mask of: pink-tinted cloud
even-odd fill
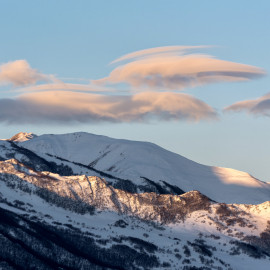
[[[259,98],[251,100],[247,100],[238,102],[225,108],[224,111],[230,111],[239,112],[244,111],[251,114],[258,115],[262,115],[270,117],[270,93],[267,94]]]
[[[39,72],[35,69],[31,68],[27,61],[23,60],[15,60],[17,61],[10,62],[0,65],[0,84],[5,85],[7,84],[11,84],[17,87],[18,86],[25,86],[34,84],[38,82],[39,81],[48,82],[54,80],[54,77],[51,75],[46,75]]]
[[[216,118],[216,113],[212,108],[203,102],[189,95],[180,93],[157,93],[149,92],[126,96],[102,95],[88,93],[66,92],[60,91],[59,92],[52,91],[48,92],[43,92],[24,94],[15,99],[0,99],[0,121],[8,123],[56,123],[97,122],[105,121],[112,122],[131,122],[135,121],[140,122],[154,120],[183,120],[198,121],[204,119],[211,119]]]
[[[109,76],[93,82],[97,84],[111,84],[126,83],[138,89],[145,87],[152,89],[167,89],[180,90],[187,87],[194,87],[200,85],[217,82],[245,81],[258,78],[265,75],[265,71],[257,67],[216,59],[207,55],[189,54],[191,55],[179,55],[172,50],[169,53],[161,54],[162,48],[155,48],[148,51],[148,53],[136,52],[118,59],[116,61],[131,59],[136,58],[132,61],[116,68],[109,74]]]
[[[58,91],[62,91],[60,90],[67,91],[71,91],[100,92],[114,92],[115,90],[110,88],[104,87],[100,87],[94,86],[90,84],[82,84],[68,83],[61,82],[57,83],[41,84],[19,88],[18,87],[17,92],[29,92],[48,91],[54,91],[52,90]]]
[[[208,48],[212,46],[166,46],[164,47],[159,47],[142,50],[127,54],[111,62],[111,64],[114,64],[120,62],[137,58],[148,57],[154,55],[169,55],[184,54],[186,51],[199,49],[204,48]]]

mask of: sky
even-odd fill
[[[169,150],[203,164],[243,170],[264,181],[270,181],[269,161],[270,107],[270,68],[269,1],[183,1],[139,1],[43,0],[0,0],[0,138],[8,138],[21,131],[39,134],[55,134],[82,131],[118,138],[153,142]]]

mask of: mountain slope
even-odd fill
[[[260,269],[265,270],[269,268],[270,248],[270,201],[257,205],[229,205],[216,203],[196,191],[189,192],[180,196],[176,195],[162,195],[151,193],[135,194],[113,188],[102,179],[96,177],[78,176],[64,177],[50,172],[36,171],[15,160],[0,161],[0,269],[54,269],[58,268],[71,269],[176,269],[189,270],[193,269],[244,270]]]
[[[0,140],[0,269],[103,269],[140,270],[144,269],[219,270],[252,270],[257,269],[268,270],[270,259],[270,213],[269,186],[245,173],[229,169],[204,166],[165,150],[153,144],[112,139],[85,133],[78,133],[62,135],[45,135],[37,137],[27,133],[22,133],[10,140]],[[248,204],[235,204],[236,199],[241,202],[248,201]],[[263,202],[259,204],[250,204],[256,201]],[[204,194],[211,194],[210,198]]]
[[[123,179],[128,179],[138,187],[145,187],[141,190],[145,191],[147,185],[157,184],[161,187],[167,184],[176,187],[185,192],[193,190],[198,190],[215,201],[229,203],[248,203],[252,204],[261,203],[270,199],[270,185],[255,178],[247,173],[231,169],[201,165],[151,143],[114,139],[108,137],[89,134],[81,132],[61,135],[42,135],[23,142],[17,142],[18,146],[25,148],[48,160],[58,163],[63,163],[73,168],[76,173],[79,173],[78,165],[88,166],[88,168],[111,175],[114,182],[113,177]],[[100,174],[96,174],[80,169],[82,173],[100,176]]]

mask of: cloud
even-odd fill
[[[4,122],[9,124],[26,123],[53,123],[100,122],[104,121],[111,122],[140,122],[154,120],[181,120],[198,121],[204,119],[212,119],[216,118],[216,112],[209,106],[203,102],[189,95],[180,93],[157,93],[149,92],[126,96],[104,95],[85,93],[54,91],[43,92],[24,94],[14,99],[0,99],[0,122]]]
[[[141,87],[147,87],[151,89],[169,89],[180,90],[187,87],[193,87],[210,83],[219,82],[228,82],[249,80],[259,78],[265,74],[265,70],[253,66],[237,63],[216,59],[208,55],[191,54],[187,55],[178,55],[177,51],[174,51],[174,46],[169,52],[166,46],[163,51],[162,48],[155,48],[143,51],[136,52],[122,57],[113,62],[134,59],[130,62],[115,68],[109,75],[110,76],[92,82],[98,84],[111,84],[126,83],[138,89]]]
[[[257,99],[242,101],[236,103],[225,108],[224,111],[231,111],[238,112],[243,111],[247,112],[251,114],[258,115],[262,115],[270,117],[270,93],[267,94]]]
[[[111,62],[110,64],[114,64],[120,62],[133,59],[136,58],[145,57],[147,56],[148,57],[152,55],[165,55],[165,54],[169,55],[169,54],[173,55],[178,54],[182,54],[187,51],[190,50],[192,50],[204,48],[209,48],[212,46],[165,46],[163,47],[158,47],[142,50],[127,54]]]
[[[17,61],[10,62],[0,65],[0,84],[4,85],[9,84],[11,84],[17,87],[20,86],[25,86],[34,84],[38,82],[39,81],[48,82],[54,80],[54,77],[51,75],[46,75],[39,72],[35,69],[31,68],[27,61],[23,60],[15,60]]]
[[[198,121],[206,119],[217,119],[217,114],[214,109],[202,101],[192,96],[182,93],[171,92],[167,90],[182,90],[183,88],[224,81],[244,81],[258,78],[265,75],[265,71],[257,67],[216,59],[208,55],[196,54],[186,54],[191,50],[195,50],[210,47],[208,46],[170,46],[155,48],[134,52],[116,59],[113,63],[125,62],[113,70],[108,77],[85,84],[75,83],[65,83],[51,75],[45,75],[34,69],[24,60],[19,60],[0,65],[0,85],[11,84],[17,88],[14,90],[23,94],[14,98],[0,99],[0,122],[10,123],[45,123],[112,122],[145,122],[154,120],[175,120]],[[247,110],[253,113],[269,114],[270,94],[260,99],[240,102],[228,107],[224,110]],[[126,83],[132,86],[125,89],[121,86],[113,89],[108,88],[108,84],[118,84]],[[132,89],[139,89],[134,93]],[[68,79],[74,81],[74,77]]]
[[[20,92],[31,92],[46,91],[50,91],[54,90],[59,91],[63,90],[66,91],[71,91],[100,92],[114,92],[115,90],[110,88],[104,87],[100,87],[94,86],[90,84],[83,84],[67,83],[61,82],[59,83],[55,83],[43,84],[19,88],[15,91]]]

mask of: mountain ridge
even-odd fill
[[[60,135],[42,135],[24,142],[16,142],[18,146],[28,149],[46,159],[58,163],[65,161],[65,164],[73,169],[75,173],[80,172],[78,168],[74,165],[76,163],[110,175],[116,178],[127,179],[137,186],[146,187],[150,182],[164,187],[164,182],[170,185],[175,186],[184,191],[199,190],[207,196],[216,201],[231,203],[258,203],[266,201],[270,198],[270,185],[253,177],[247,173],[239,171],[233,169],[202,165],[179,155],[171,152],[151,143],[133,141],[118,139],[114,139],[104,136],[79,132]],[[87,170],[81,171],[87,175]]]

